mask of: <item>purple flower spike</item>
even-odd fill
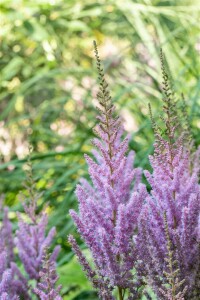
[[[40,300],[62,300],[61,296],[59,294],[61,287],[61,285],[57,287],[56,288],[56,283],[58,279],[58,278],[55,267],[55,262],[56,261],[52,260],[52,254],[51,256],[45,251],[46,253],[44,254],[43,261],[42,269],[39,274],[40,278],[36,288],[34,289],[34,293],[39,296]]]
[[[13,253],[14,245],[12,233],[12,226],[10,221],[8,217],[8,210],[7,206],[4,210],[4,213],[2,225],[0,229],[0,299],[9,299],[18,300],[20,295],[25,299],[30,300],[28,293],[27,280],[23,276],[16,265],[14,263],[14,251]]]
[[[123,131],[120,119],[114,116],[115,112],[104,76],[97,50],[95,43],[95,51],[100,82],[100,89],[98,95],[100,116],[98,117],[99,123],[95,129],[95,132],[99,138],[93,139],[93,145],[97,148],[93,151],[94,159],[86,155],[85,158],[87,163],[92,184],[83,179],[77,187],[76,193],[79,203],[79,214],[71,209],[70,214],[74,221],[80,234],[91,252],[93,261],[95,265],[95,273],[91,268],[86,259],[81,252],[72,236],[70,236],[69,241],[84,270],[98,292],[101,299],[115,299],[111,291],[117,290],[120,299],[124,299],[126,292],[129,291],[130,297],[138,288],[135,283],[134,277],[131,271],[135,266],[137,262],[134,243],[139,215],[141,211],[143,201],[147,195],[146,189],[144,185],[140,183],[141,177],[141,170],[133,168],[134,154],[131,152],[126,156],[129,138],[122,139]]]
[[[53,299],[60,300],[59,295],[53,292],[53,281],[56,280],[55,264],[60,248],[59,246],[55,247],[51,256],[48,261],[48,268],[43,267],[43,260],[46,252],[46,248],[50,247],[55,236],[56,232],[54,227],[46,234],[46,230],[48,222],[48,217],[45,212],[37,213],[37,201],[41,195],[36,192],[35,183],[33,179],[32,166],[29,161],[29,171],[27,171],[27,179],[26,188],[28,192],[29,198],[24,204],[24,209],[26,216],[24,220],[20,214],[18,214],[18,223],[19,227],[16,233],[15,243],[18,249],[20,259],[29,278],[36,281],[37,295],[41,296],[42,300],[48,299],[49,300]],[[48,291],[50,299],[44,297],[42,288],[44,288],[42,281],[43,279],[45,280],[44,285],[48,280],[51,287]]]
[[[199,299],[200,295],[200,224],[199,220],[200,216],[200,195],[199,174],[200,160],[199,149],[194,156],[184,143],[184,136],[178,136],[176,123],[178,122],[174,112],[175,105],[173,101],[169,86],[168,77],[163,67],[163,72],[165,96],[163,109],[165,114],[162,118],[165,124],[165,136],[161,133],[153,121],[155,131],[156,141],[154,145],[154,154],[150,158],[152,169],[152,173],[146,171],[145,175],[152,189],[140,216],[139,227],[139,235],[137,240],[138,252],[142,261],[143,270],[159,299],[177,299],[175,297],[169,298],[169,290],[166,298],[166,294],[161,291],[161,286],[166,284],[166,278],[162,275],[167,272],[168,268],[166,259],[168,255],[167,242],[165,232],[165,225],[163,215],[166,212],[166,221],[168,225],[168,233],[171,243],[171,249],[174,254],[179,274],[177,278],[178,282],[185,282],[180,288],[179,296],[183,294],[182,290],[184,290],[184,300],[191,300]],[[183,289],[187,286],[187,291]]]

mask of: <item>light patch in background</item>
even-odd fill
[[[17,112],[23,112],[24,110],[24,97],[21,95],[17,97],[15,104],[15,108]]]
[[[12,126],[11,130],[7,129],[5,126],[4,122],[0,122],[0,152],[4,162],[8,162],[11,159],[13,152],[17,155],[18,159],[21,159],[28,155],[29,151],[29,146],[28,141],[25,141],[24,138],[23,133],[18,132],[16,127]],[[11,136],[11,132],[12,134],[14,136]]]
[[[71,133],[72,133],[74,129],[72,125],[63,120],[57,120],[57,121],[52,123],[50,126],[50,127],[53,131],[57,132],[58,135],[63,136],[67,136]]]
[[[131,132],[136,131],[138,130],[138,126],[132,114],[126,109],[122,109],[120,115],[122,116],[124,128],[127,132]]]

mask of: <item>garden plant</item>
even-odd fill
[[[19,300],[59,299],[68,300],[96,300],[101,299],[126,300],[130,299],[141,300],[190,300],[200,299],[200,93],[200,48],[199,27],[200,11],[199,0],[1,0],[0,7],[0,218],[0,299]]]
[[[196,149],[191,134],[184,101],[184,114],[180,112],[166,69],[164,56],[161,50],[160,56],[163,79],[163,106],[160,126],[153,116],[150,103],[149,108],[155,138],[153,154],[149,158],[152,170],[148,171],[144,170],[140,167],[134,167],[134,151],[128,151],[130,137],[125,134],[122,123],[122,118],[118,116],[110,94],[98,52],[96,42],[94,42],[95,53],[99,78],[98,107],[98,123],[94,129],[97,138],[91,140],[96,149],[92,149],[93,158],[89,155],[84,155],[88,165],[89,180],[82,178],[76,188],[75,193],[79,203],[78,212],[70,209],[69,213],[77,226],[78,232],[88,248],[90,253],[90,257],[86,256],[79,246],[73,235],[69,235],[68,240],[81,265],[83,270],[90,281],[99,298],[106,300],[126,300],[158,297],[155,299],[180,300],[198,300],[200,296],[200,187],[199,183],[200,159],[200,148]],[[55,227],[47,230],[48,221],[47,206],[40,207],[41,194],[37,192],[36,184],[33,174],[30,151],[27,166],[25,188],[25,196],[22,201],[24,214],[17,212],[18,224],[18,229],[13,231],[8,215],[9,211],[8,206],[3,209],[3,219],[0,232],[0,300],[25,299],[57,300],[62,299],[62,286],[57,284],[58,278],[56,267],[56,260],[60,250],[60,246],[54,246],[53,241],[56,234]],[[142,183],[142,173],[147,178],[146,184]]]

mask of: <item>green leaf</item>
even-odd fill
[[[4,80],[10,80],[12,78],[18,73],[22,66],[24,62],[22,57],[18,56],[16,56],[3,68],[2,72],[2,76],[1,80],[3,81]]]
[[[58,273],[60,277],[59,284],[62,284],[63,288],[62,293],[67,295],[63,298],[67,300],[71,300],[73,299],[81,293],[88,293],[88,291],[92,290],[92,287],[81,268],[75,256],[74,256],[71,261],[67,264],[58,268]],[[88,251],[86,250],[82,252],[84,253],[84,255],[88,256]]]

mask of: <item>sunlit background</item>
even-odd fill
[[[148,103],[151,102],[153,113],[157,119],[161,113],[162,100],[161,85],[162,81],[159,57],[159,50],[162,46],[171,76],[177,99],[181,99],[181,93],[185,96],[195,144],[200,144],[200,103],[199,99],[200,85],[200,30],[199,26],[200,14],[200,4],[198,0],[173,0],[169,1],[149,0],[132,1],[128,0],[68,0],[64,1],[48,0],[33,1],[1,0],[0,56],[1,76],[0,117],[0,194],[4,194],[6,203],[13,208],[12,218],[15,225],[15,210],[21,208],[18,195],[25,177],[24,171],[29,145],[34,147],[32,159],[37,188],[44,191],[40,203],[49,202],[50,227],[54,225],[57,227],[57,242],[63,246],[59,259],[60,280],[65,286],[62,292],[67,300],[96,299],[89,284],[80,270],[66,240],[69,232],[76,232],[68,213],[69,208],[76,207],[76,200],[73,191],[80,177],[86,175],[87,170],[83,155],[91,150],[90,140],[93,136],[92,129],[96,122],[96,95],[98,88],[97,74],[92,41],[97,41],[109,85],[118,113],[122,116],[125,128],[131,135],[130,148],[136,150],[136,164],[149,169],[148,156],[152,151],[153,136],[148,114]]]

